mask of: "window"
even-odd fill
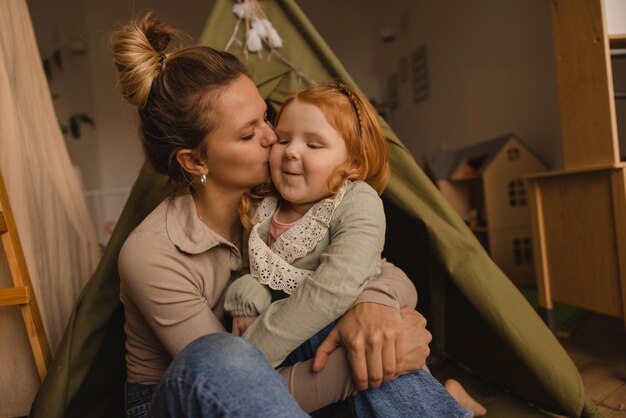
[[[523,265],[532,264],[532,250],[530,238],[526,237],[520,238],[513,239],[513,249],[515,264],[518,265]]]
[[[511,207],[521,206],[525,206],[527,202],[527,198],[526,194],[525,185],[523,181],[518,179],[510,181],[508,185],[508,191],[509,203]]]
[[[520,152],[519,148],[515,147],[512,147],[507,150],[508,155],[508,159],[512,161],[518,160],[520,157]]]

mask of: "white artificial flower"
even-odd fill
[[[258,34],[261,39],[267,39],[268,35],[268,29],[267,31],[268,26],[266,26],[265,22],[263,22],[268,20],[266,19],[259,20],[259,19],[255,17],[251,19],[251,28],[255,30]]]
[[[233,7],[233,12],[239,19],[243,19],[245,17],[246,9],[245,4],[243,3],[235,3]]]
[[[233,12],[237,17],[241,19],[248,18],[256,18],[255,8],[253,2],[248,0],[244,0],[243,2],[238,2],[234,4],[233,8]]]
[[[283,41],[276,30],[272,26],[268,31],[268,42],[271,48],[281,48],[283,44]]]
[[[252,28],[248,31],[247,35],[246,46],[249,52],[257,52],[261,50],[262,48],[262,42],[261,37],[260,37],[258,32],[253,28]]]

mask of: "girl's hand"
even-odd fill
[[[245,331],[252,323],[258,316],[237,316],[232,318],[232,334],[236,336],[242,336]]]
[[[358,390],[364,390],[368,388],[376,388],[399,375],[418,370],[423,367],[430,352],[428,346],[433,337],[426,328],[426,319],[410,307],[398,309],[374,303],[362,303],[347,311],[325,340],[317,349],[313,365],[313,371],[319,371],[324,367],[329,354],[338,346],[344,346],[348,355],[355,384]]]

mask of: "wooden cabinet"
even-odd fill
[[[626,48],[626,35],[607,36],[604,0],[551,0],[551,10],[560,107],[564,162],[564,170],[549,172],[529,177],[532,226],[540,304],[550,318],[553,300],[617,317],[626,318],[626,164],[620,162],[619,142],[616,119],[615,96],[611,63],[611,49]]]

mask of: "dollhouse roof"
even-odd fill
[[[449,179],[460,164],[464,162],[473,166],[476,170],[472,177],[476,177],[481,176],[485,169],[487,168],[503,146],[512,138],[523,144],[515,134],[510,133],[505,135],[453,151],[439,151],[426,154],[425,159],[428,170],[435,180],[444,179]]]

